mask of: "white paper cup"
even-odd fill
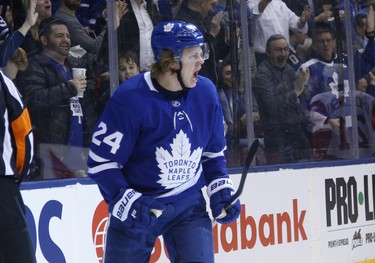
[[[74,78],[81,77],[86,75],[86,69],[84,68],[72,68],[73,79]],[[77,97],[79,98],[83,98],[84,92],[85,91],[78,91],[77,93]]]

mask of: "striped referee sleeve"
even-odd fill
[[[13,175],[21,178],[22,179],[27,175],[33,155],[33,140],[32,127],[28,111],[25,107],[18,91],[13,82],[0,71],[1,107],[0,111],[2,115],[1,117],[4,124],[0,129],[0,134],[3,140],[1,149],[2,161],[0,164],[0,169],[1,175]]]

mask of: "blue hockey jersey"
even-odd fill
[[[325,92],[330,91],[334,94],[338,94],[338,87],[340,80],[339,81],[340,76],[339,65],[336,58],[330,62],[325,62],[314,58],[302,64],[301,67],[302,69],[309,68],[310,72],[310,78],[304,91],[300,96],[301,100],[307,107],[310,103],[311,98],[318,94]],[[348,69],[346,63],[346,55],[343,58],[343,70],[342,74],[343,79],[344,89],[347,93],[349,90],[349,74]]]
[[[347,149],[340,149],[340,133],[333,130],[327,150],[328,154],[340,158],[352,158],[353,139],[352,130],[357,128],[358,132],[358,137],[359,157],[362,158],[374,156],[375,152],[375,144],[374,117],[375,101],[374,97],[366,93],[359,91],[355,91],[356,100],[357,127],[353,127],[351,119],[352,112],[351,105],[351,101],[349,97],[345,97],[344,103],[341,108],[338,96],[330,92],[320,93],[312,98],[311,103],[312,122],[314,123],[314,131],[321,129],[332,129],[331,125],[325,124],[325,119],[338,119],[342,115],[345,119],[345,135],[349,148]]]
[[[228,177],[224,152],[226,146],[225,141],[222,111],[215,87],[209,79],[199,76],[196,87],[189,89],[176,99],[168,99],[153,86],[150,72],[137,75],[124,83],[114,93],[100,119],[94,132],[88,161],[89,175],[97,183],[102,194],[107,203],[111,203],[116,194],[122,189],[131,188],[145,195],[157,198],[162,202],[167,203],[183,198],[193,191],[196,191],[213,180],[222,177]]]

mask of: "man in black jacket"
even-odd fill
[[[94,83],[90,81],[93,62],[88,60],[84,57],[78,60],[69,55],[71,40],[65,21],[51,17],[41,21],[39,32],[40,43],[42,44],[42,53],[34,56],[30,61],[29,67],[17,76],[17,81],[22,93],[29,108],[31,117],[37,136],[41,143],[38,147],[40,156],[44,163],[44,178],[51,178],[72,177],[76,173],[82,174],[82,170],[86,170],[85,159],[86,153],[82,147],[88,147],[91,140],[92,132],[97,119]],[[85,77],[72,78],[72,71],[74,67],[87,68],[87,81]],[[78,91],[85,91],[82,99],[77,97]],[[89,53],[86,58],[90,58]]]

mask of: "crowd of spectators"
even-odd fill
[[[344,0],[247,0],[247,28],[243,28],[239,14],[241,5],[238,0],[122,0],[115,1],[114,30],[117,34],[118,73],[120,84],[140,72],[148,71],[153,58],[150,40],[153,27],[160,22],[173,19],[194,23],[203,34],[210,55],[203,65],[200,74],[208,78],[215,84],[222,106],[226,131],[228,167],[241,165],[247,149],[249,132],[263,142],[257,161],[257,165],[264,165],[353,158],[353,147],[359,147],[359,157],[372,157],[375,153],[374,131],[375,127],[375,69],[374,14],[375,0],[349,0],[351,33],[345,21]],[[86,159],[94,125],[104,108],[111,94],[109,64],[112,49],[109,41],[108,14],[105,0],[25,0],[20,1],[0,0],[0,59],[2,71],[14,81],[29,108],[36,139],[35,152],[30,179],[47,179],[86,176]],[[249,32],[250,70],[239,66],[242,62],[243,46],[242,33],[245,29]],[[350,71],[347,54],[353,54],[355,87],[350,87]],[[251,100],[253,131],[247,131],[247,104]],[[86,75],[79,78],[73,77],[72,68],[86,68]],[[245,70],[251,71],[251,85],[240,80]],[[358,125],[354,126],[351,116],[355,107]],[[347,49],[346,35],[352,38],[352,50]],[[247,99],[245,90],[251,88],[251,98]],[[76,95],[81,91],[85,91],[82,98]],[[358,141],[353,141],[353,134],[357,134]]]

